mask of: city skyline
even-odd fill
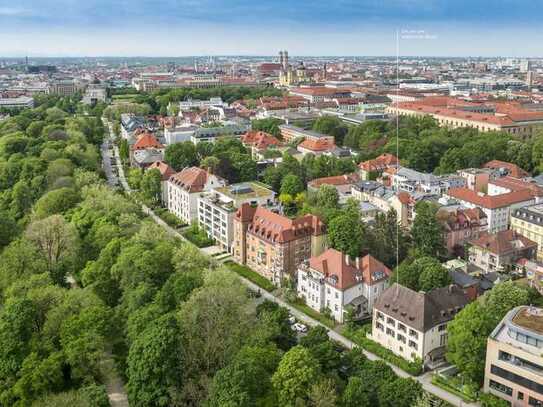
[[[535,2],[502,0],[498,1],[460,1],[450,5],[440,1],[396,0],[383,2],[342,0],[332,4],[324,2],[289,2],[282,0],[264,0],[255,5],[245,0],[234,0],[225,5],[216,0],[171,0],[158,3],[150,0],[132,2],[95,0],[83,4],[73,0],[54,0],[50,1],[22,0],[16,4],[0,0],[0,55],[5,57],[38,56],[128,56],[259,55],[275,55],[278,49],[289,49],[292,55],[305,56],[318,55],[333,56],[354,55],[396,55],[396,32],[423,32],[418,36],[404,36],[400,42],[400,54],[415,56],[484,56],[538,57],[542,54],[537,44],[543,41],[543,34],[532,29],[543,14]]]

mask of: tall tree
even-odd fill
[[[164,160],[173,168],[177,171],[179,171],[186,167],[195,166],[198,162],[196,148],[192,142],[188,141],[187,142],[177,143],[168,145],[165,151]]]
[[[426,201],[422,201],[416,204],[416,214],[411,231],[414,245],[421,253],[428,256],[440,258],[446,253],[444,245],[443,231],[442,226],[436,218],[437,207],[431,203]]]

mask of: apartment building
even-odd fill
[[[447,342],[447,323],[453,319],[456,314],[468,304],[469,299],[462,289],[454,285],[425,292],[417,292],[401,285],[394,283],[379,296],[374,304],[371,339],[400,356],[410,361],[421,360],[426,365],[443,359]]]
[[[525,306],[521,306],[509,311],[487,339],[487,346],[484,385],[484,391],[495,395],[509,402],[512,407],[543,407],[543,309]]]
[[[353,174],[349,174],[334,176],[326,177],[314,179],[307,184],[308,192],[312,192],[316,193],[322,185],[328,185],[333,187],[337,190],[339,198],[339,203],[345,203],[348,198],[352,197],[351,191],[353,186],[357,184],[360,180],[360,176],[356,173],[351,173]]]
[[[512,268],[519,259],[531,259],[535,257],[537,250],[537,243],[532,241],[512,230],[505,230],[492,234],[485,232],[481,234],[479,238],[469,241],[469,262],[479,268],[485,273],[506,271]]]
[[[141,168],[145,168],[154,163],[164,159],[165,146],[160,143],[154,135],[148,132],[146,132],[138,136],[137,140],[134,144],[130,146],[130,161],[131,165]]]
[[[272,190],[257,182],[248,182],[213,188],[209,193],[202,194],[198,200],[198,222],[201,228],[224,250],[231,252],[231,248],[233,239],[233,221],[236,210],[245,203],[255,206],[272,207],[275,203],[275,194]]]
[[[319,312],[328,309],[333,318],[342,324],[349,307],[354,311],[354,317],[358,319],[371,316],[373,305],[378,296],[383,292],[391,272],[387,267],[370,255],[359,258],[351,259],[346,255],[334,249],[329,249],[320,255],[302,263],[298,268],[297,289],[298,296],[304,299],[307,305]]]
[[[312,140],[316,141],[321,140],[326,140],[333,144],[334,142],[334,137],[326,135],[313,131],[290,125],[285,124],[279,126],[280,131],[282,137],[285,142],[290,142],[296,139],[301,138],[305,140]]]
[[[523,236],[537,243],[538,247],[537,256],[538,261],[543,261],[543,203],[534,205],[518,208],[511,212],[511,229]]]
[[[373,159],[369,160],[359,163],[359,169],[360,175],[363,180],[371,180],[375,179],[380,176],[387,169],[392,167],[396,167],[399,165],[399,161],[397,157],[389,153],[385,153]]]
[[[213,188],[227,185],[225,180],[202,169],[197,167],[184,168],[181,172],[171,176],[167,181],[168,191],[168,210],[186,223],[190,223],[198,219],[198,199],[201,192],[209,191]]]
[[[487,231],[488,225],[486,214],[479,208],[464,209],[460,208],[456,208],[450,211],[446,210],[438,211],[437,217],[443,227],[445,244],[448,254],[451,255],[463,257],[464,251],[464,247],[468,241],[479,238],[482,233]]]
[[[325,226],[319,218],[313,215],[307,215],[293,220],[273,212],[263,207],[254,207],[244,202],[236,213],[233,222],[234,233],[233,242],[233,254],[234,260],[241,264],[245,264],[275,284],[279,285],[283,279],[295,279],[298,266],[307,258],[317,256],[324,251],[325,243]]]
[[[489,233],[495,233],[507,229],[509,225],[510,213],[520,207],[527,206],[536,203],[536,198],[531,190],[525,189],[493,196],[479,192],[466,188],[452,188],[446,194],[447,197],[455,199],[461,204],[468,208],[481,208],[487,217],[488,229]]]

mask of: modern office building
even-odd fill
[[[514,407],[543,407],[543,309],[526,306],[521,306],[510,311],[497,326],[488,338],[487,345],[484,387],[484,391],[495,395],[507,401]]]

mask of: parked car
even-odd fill
[[[296,318],[294,316],[290,315],[288,319],[289,324],[292,325],[296,323]]]
[[[299,323],[294,323],[296,324],[292,325],[292,329],[297,332],[302,333],[306,333],[308,330],[307,326],[303,324]]]

